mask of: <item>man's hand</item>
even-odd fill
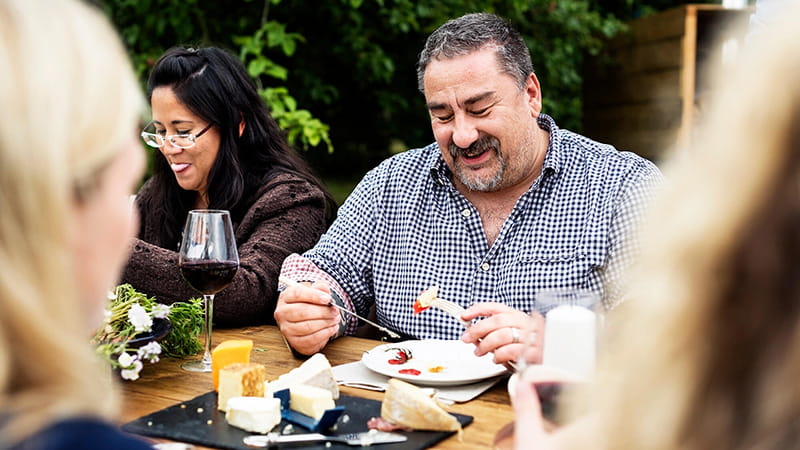
[[[481,356],[491,352],[494,356],[494,362],[500,364],[517,362],[524,349],[527,364],[541,364],[542,355],[544,328],[544,318],[539,314],[535,312],[528,314],[499,303],[487,302],[473,305],[462,314],[462,319],[468,321],[480,317],[486,317],[467,328],[462,337],[463,342],[476,344],[475,355]],[[529,344],[526,349],[525,343]]]
[[[330,287],[326,281],[319,281],[309,286],[289,286],[280,294],[274,313],[274,317],[281,332],[293,349],[304,355],[311,355],[318,352],[324,348],[328,341],[338,333],[341,316],[336,308],[329,306],[331,302]]]

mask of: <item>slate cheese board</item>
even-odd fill
[[[174,405],[122,425],[124,431],[149,437],[162,438],[214,448],[239,450],[251,448],[244,445],[242,439],[252,433],[226,424],[224,412],[216,410],[217,392],[211,391],[192,399]],[[366,423],[372,417],[380,416],[381,401],[345,395],[341,395],[335,404],[345,407],[345,411],[331,434],[340,434],[367,431]],[[402,433],[408,436],[408,441],[402,443],[374,445],[371,448],[388,449],[426,449],[455,433],[453,432],[413,431]],[[325,450],[330,449],[347,449],[358,448],[343,444],[319,442],[307,445],[302,448]],[[472,416],[452,413],[464,428],[474,420]],[[292,425],[293,433],[305,433],[309,431],[297,425]],[[284,419],[274,431],[284,430],[289,423]],[[297,444],[272,448],[297,448]]]

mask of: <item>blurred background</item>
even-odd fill
[[[545,111],[561,126],[658,161],[668,151],[688,145],[692,126],[702,109],[704,95],[703,70],[706,60],[726,57],[714,49],[720,32],[733,22],[746,21],[750,11],[746,1],[724,6],[718,2],[682,2],[667,0],[323,0],[93,0],[112,19],[127,46],[143,85],[155,60],[169,47],[214,45],[228,48],[242,59],[289,140],[312,165],[340,203],[365,172],[393,153],[427,145],[433,140],[423,97],[416,88],[415,62],[428,34],[447,19],[478,11],[494,12],[510,20],[525,37],[542,87]],[[727,52],[735,52],[740,39],[735,37]]]

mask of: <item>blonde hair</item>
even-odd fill
[[[583,436],[576,448],[639,449],[693,449],[798,448],[800,444],[800,260],[800,79],[800,30],[797,9],[784,24],[777,24],[737,62],[738,71],[725,73],[702,137],[690,157],[666,168],[669,185],[655,206],[641,241],[646,244],[632,281],[631,300],[611,316],[613,332],[604,346],[608,354],[595,389],[594,407],[598,414],[595,433]]]
[[[91,196],[101,173],[129,140],[144,105],[139,87],[119,38],[102,13],[77,0],[3,0],[0,4],[0,160],[0,348],[0,437],[17,440],[56,420],[77,415],[108,417],[117,407],[109,370],[103,370],[88,342],[87,322],[73,281],[67,227],[75,204]]]

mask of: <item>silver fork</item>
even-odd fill
[[[445,312],[460,321],[468,329],[472,322],[461,320],[461,316],[466,309],[454,302],[436,297],[430,304],[431,307],[435,307]],[[509,361],[502,364],[513,373],[517,373],[517,368],[515,362]]]
[[[465,308],[451,301],[447,300],[437,297],[430,304],[430,306],[439,309],[453,317],[461,322],[465,327],[469,327],[472,323],[461,319],[461,315],[465,312]]]

